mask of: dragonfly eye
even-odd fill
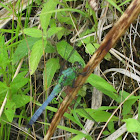
[[[74,63],[74,67],[77,67],[79,69],[83,68],[84,66],[82,62],[75,61]]]
[[[77,61],[76,62],[75,60],[74,65],[76,68],[79,64],[79,62]]]

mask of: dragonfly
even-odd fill
[[[28,125],[27,128],[31,127],[36,121],[43,112],[48,105],[58,93],[60,93],[63,88],[63,87],[68,86],[72,86],[74,81],[76,78],[82,71],[84,64],[83,66],[82,62],[80,62],[76,61],[74,64],[74,66],[63,71],[62,72],[58,79],[58,84],[56,85],[51,93],[46,100],[42,105],[43,106],[39,107],[30,120]]]

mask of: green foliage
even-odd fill
[[[58,74],[60,71],[60,61],[62,61],[62,57],[66,61],[73,63],[76,61],[82,62],[84,65],[86,60],[83,59],[85,54],[89,54],[91,55],[98,49],[99,45],[96,38],[89,36],[83,39],[76,44],[70,45],[69,41],[69,37],[73,36],[73,32],[75,29],[75,25],[79,32],[83,25],[79,24],[77,19],[79,19],[84,23],[93,19],[94,24],[92,28],[86,28],[81,34],[80,32],[79,38],[85,37],[85,36],[97,31],[98,19],[95,13],[89,6],[88,2],[86,2],[86,6],[82,10],[72,8],[68,6],[68,2],[74,2],[72,1],[79,2],[75,0],[64,0],[61,2],[57,0],[48,0],[43,5],[40,0],[37,0],[36,3],[42,6],[42,10],[39,16],[41,25],[41,29],[37,29],[37,27],[29,28],[28,24],[30,16],[27,9],[25,24],[24,29],[19,30],[22,26],[20,24],[23,13],[19,14],[20,15],[14,14],[18,17],[17,22],[17,26],[16,30],[12,24],[12,29],[0,29],[1,33],[0,38],[0,79],[1,77],[0,86],[0,104],[1,106],[7,93],[7,101],[0,121],[1,125],[0,135],[0,139],[3,139],[3,130],[5,123],[2,119],[7,121],[12,122],[14,118],[18,118],[19,125],[21,125],[22,119],[28,120],[27,115],[30,116],[25,110],[25,106],[33,98],[26,94],[32,89],[34,94],[36,91],[33,86],[29,84],[30,79],[25,77],[29,71],[30,75],[34,76],[35,71],[40,68],[40,64],[42,56],[47,60],[44,63],[43,69],[41,75],[43,72],[43,85],[39,85],[43,90],[48,91],[51,85],[55,85]],[[106,122],[112,114],[111,112],[117,108],[117,106],[110,107],[108,106],[103,106],[98,109],[91,109],[86,107],[85,109],[77,109],[77,105],[75,102],[74,108],[69,115],[67,112],[64,116],[70,120],[82,129],[84,129],[83,122],[87,119],[94,121],[101,122]],[[125,91],[120,91],[118,95],[116,89],[105,80],[97,75],[91,74],[87,81],[91,85],[112,99],[113,99],[119,104],[126,99],[126,97],[131,94]],[[129,119],[129,116],[132,116],[133,111],[132,109],[139,97],[132,95],[123,105],[122,116],[129,132],[133,132],[140,133],[140,126],[139,121],[133,119]],[[85,134],[78,130],[71,128],[60,126],[57,127],[77,135],[73,139],[81,139],[84,137],[89,140],[93,138],[89,134]],[[104,135],[112,134],[115,130],[115,121],[118,121],[118,116],[117,118],[116,113],[111,119],[108,125],[108,129],[103,132]],[[118,5],[116,1],[108,0],[109,4],[110,3],[109,7],[113,12],[113,8],[116,8],[122,15],[123,11],[121,7],[125,4],[131,0],[127,0]],[[25,58],[22,66],[17,76],[13,79],[12,79],[20,61],[20,60]],[[1,6],[5,8],[10,12],[9,15],[14,13],[12,9],[0,2]],[[11,38],[6,44],[5,40],[4,33],[10,33]],[[82,90],[80,91],[80,95],[85,96],[87,88],[88,87],[84,85]],[[58,111],[56,108],[47,106],[47,110],[54,112]],[[83,44],[84,43],[86,47],[85,52],[79,54],[80,50],[84,51],[80,48]],[[108,53],[105,57],[106,60],[110,61],[111,55]],[[15,115],[16,113],[16,109],[20,109],[20,114]],[[26,36],[19,36],[20,33],[24,33]],[[36,102],[36,98],[34,103],[40,106],[42,106]],[[81,117],[84,120],[81,124]],[[55,8],[59,5],[60,7],[59,9]],[[16,7],[20,4],[19,0]],[[104,0],[100,5],[107,6],[103,5]],[[74,13],[78,14],[75,17]],[[50,112],[49,116],[53,115]],[[76,49],[74,51],[73,45]],[[79,102],[82,100],[80,98]],[[84,103],[81,104],[84,106]],[[105,111],[109,110],[109,112]]]
[[[49,38],[53,35],[57,34],[57,33],[62,31],[64,28],[62,27],[53,27],[49,29],[48,28],[47,37]],[[58,33],[58,35],[59,35],[59,34]],[[60,38],[60,37],[59,36],[59,38]]]
[[[1,71],[1,72],[5,72],[6,68],[6,67],[9,63],[10,61],[8,59],[8,55],[6,47],[4,43],[5,43],[4,40],[4,36],[0,36],[0,66],[2,70]]]
[[[94,52],[98,49],[100,45],[97,43],[93,43],[93,46],[91,43],[87,43],[86,49],[86,53],[92,55],[93,55]],[[109,54],[108,52],[104,58],[109,61],[111,58],[110,52]]]
[[[18,45],[18,47],[17,47],[15,52],[13,56],[13,62],[14,64],[18,61],[24,57],[28,55],[28,52],[31,48],[32,50],[32,48],[35,43],[35,42],[39,40],[38,38],[29,37],[27,38],[22,40]]]
[[[124,118],[128,116],[127,115],[131,113],[132,107],[135,102],[140,98],[140,96],[135,96],[133,95],[129,97],[127,101],[125,101],[125,104],[124,102],[123,107],[122,114]],[[116,101],[120,103],[126,99],[130,94],[129,93],[124,91],[120,91],[119,93],[120,95],[117,99]]]
[[[37,68],[38,65],[43,54],[43,45],[42,40],[38,40],[34,45],[32,49],[32,51],[30,55],[30,62],[29,60],[30,66],[30,71],[31,75],[34,73]]]
[[[46,64],[43,74],[44,76],[43,75],[44,79],[43,82],[44,80],[44,89],[47,90],[51,84],[52,80],[54,76],[54,75],[59,68],[60,68],[59,59],[53,58],[51,59],[49,59]]]
[[[16,107],[15,103],[8,99],[4,110],[4,113],[7,118],[8,121],[11,122],[12,122],[16,108]]]
[[[52,13],[46,13],[48,12],[55,9],[56,5],[60,2],[57,0],[53,1],[49,0],[45,3],[40,15],[41,26],[43,30],[43,34],[46,35],[46,32],[48,28],[50,20],[51,20]]]
[[[136,119],[130,118],[129,119],[125,119],[122,121],[126,122],[126,125],[128,132],[133,132],[140,133],[140,121],[139,123]]]
[[[58,126],[58,128],[59,128],[66,131],[76,134],[78,134],[73,138],[70,140],[75,140],[80,139],[84,137],[88,139],[88,140],[92,140],[92,137],[90,135],[86,134],[83,133],[77,130],[70,128],[62,126]]]
[[[107,95],[113,99],[117,99],[118,95],[114,93],[117,93],[113,86],[111,85],[106,81],[102,78],[96,75],[92,74],[88,77],[87,82],[90,83],[92,86],[97,87],[95,88]]]
[[[110,0],[106,0],[119,11],[121,11],[119,12],[123,14],[123,12],[119,6],[114,2],[116,1]]]
[[[76,50],[73,50],[73,47],[65,41],[63,40],[58,43],[57,44],[57,50],[58,52],[61,56],[63,58],[66,60],[67,60],[72,63],[74,63],[76,61],[83,62],[81,63],[85,64],[84,60],[82,58]],[[72,55],[71,53],[72,51]],[[69,57],[70,55],[70,59]]]
[[[105,108],[101,107],[100,108],[95,110],[96,109],[88,109],[90,108],[86,109],[82,110],[84,109],[77,109],[75,110],[77,114],[78,114],[82,117],[86,117],[84,118],[91,120],[95,120],[97,122],[106,122],[109,118],[111,115],[111,113],[109,113],[105,111],[104,112]],[[117,121],[118,119],[118,117],[114,116],[113,116],[111,120],[112,121]],[[117,107],[115,107],[106,107],[106,109],[113,109]],[[91,117],[92,115],[92,119]]]
[[[24,34],[25,34],[32,37],[37,38],[41,38],[42,36],[42,31],[38,29],[32,28],[26,28],[23,30]]]

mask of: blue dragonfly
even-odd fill
[[[78,75],[82,70],[83,68],[83,64],[76,61],[74,64],[74,66],[63,71],[62,72],[58,79],[58,84],[56,85],[51,93],[44,103],[43,103],[41,107],[39,107],[30,120],[28,125],[27,128],[28,128],[34,124],[38,118],[43,112],[48,105],[59,92],[61,92],[61,90],[62,90],[64,86],[72,86],[72,85],[74,81]]]

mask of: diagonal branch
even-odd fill
[[[89,76],[93,71],[97,65],[101,62],[104,57],[115,44],[117,41],[123,34],[130,25],[137,17],[140,12],[140,0],[133,0],[132,2],[124,13],[120,18],[118,21],[105,37],[99,48],[93,55],[89,61],[86,66],[83,70],[83,73],[87,73],[86,76],[80,75],[77,79],[75,83],[75,88],[68,87],[66,91],[68,94],[65,98],[57,112],[54,117],[52,121],[48,131],[44,139],[45,140],[49,140],[53,134],[55,130],[63,115],[67,109],[70,104],[77,94],[78,90],[80,89],[80,85],[83,85]]]

